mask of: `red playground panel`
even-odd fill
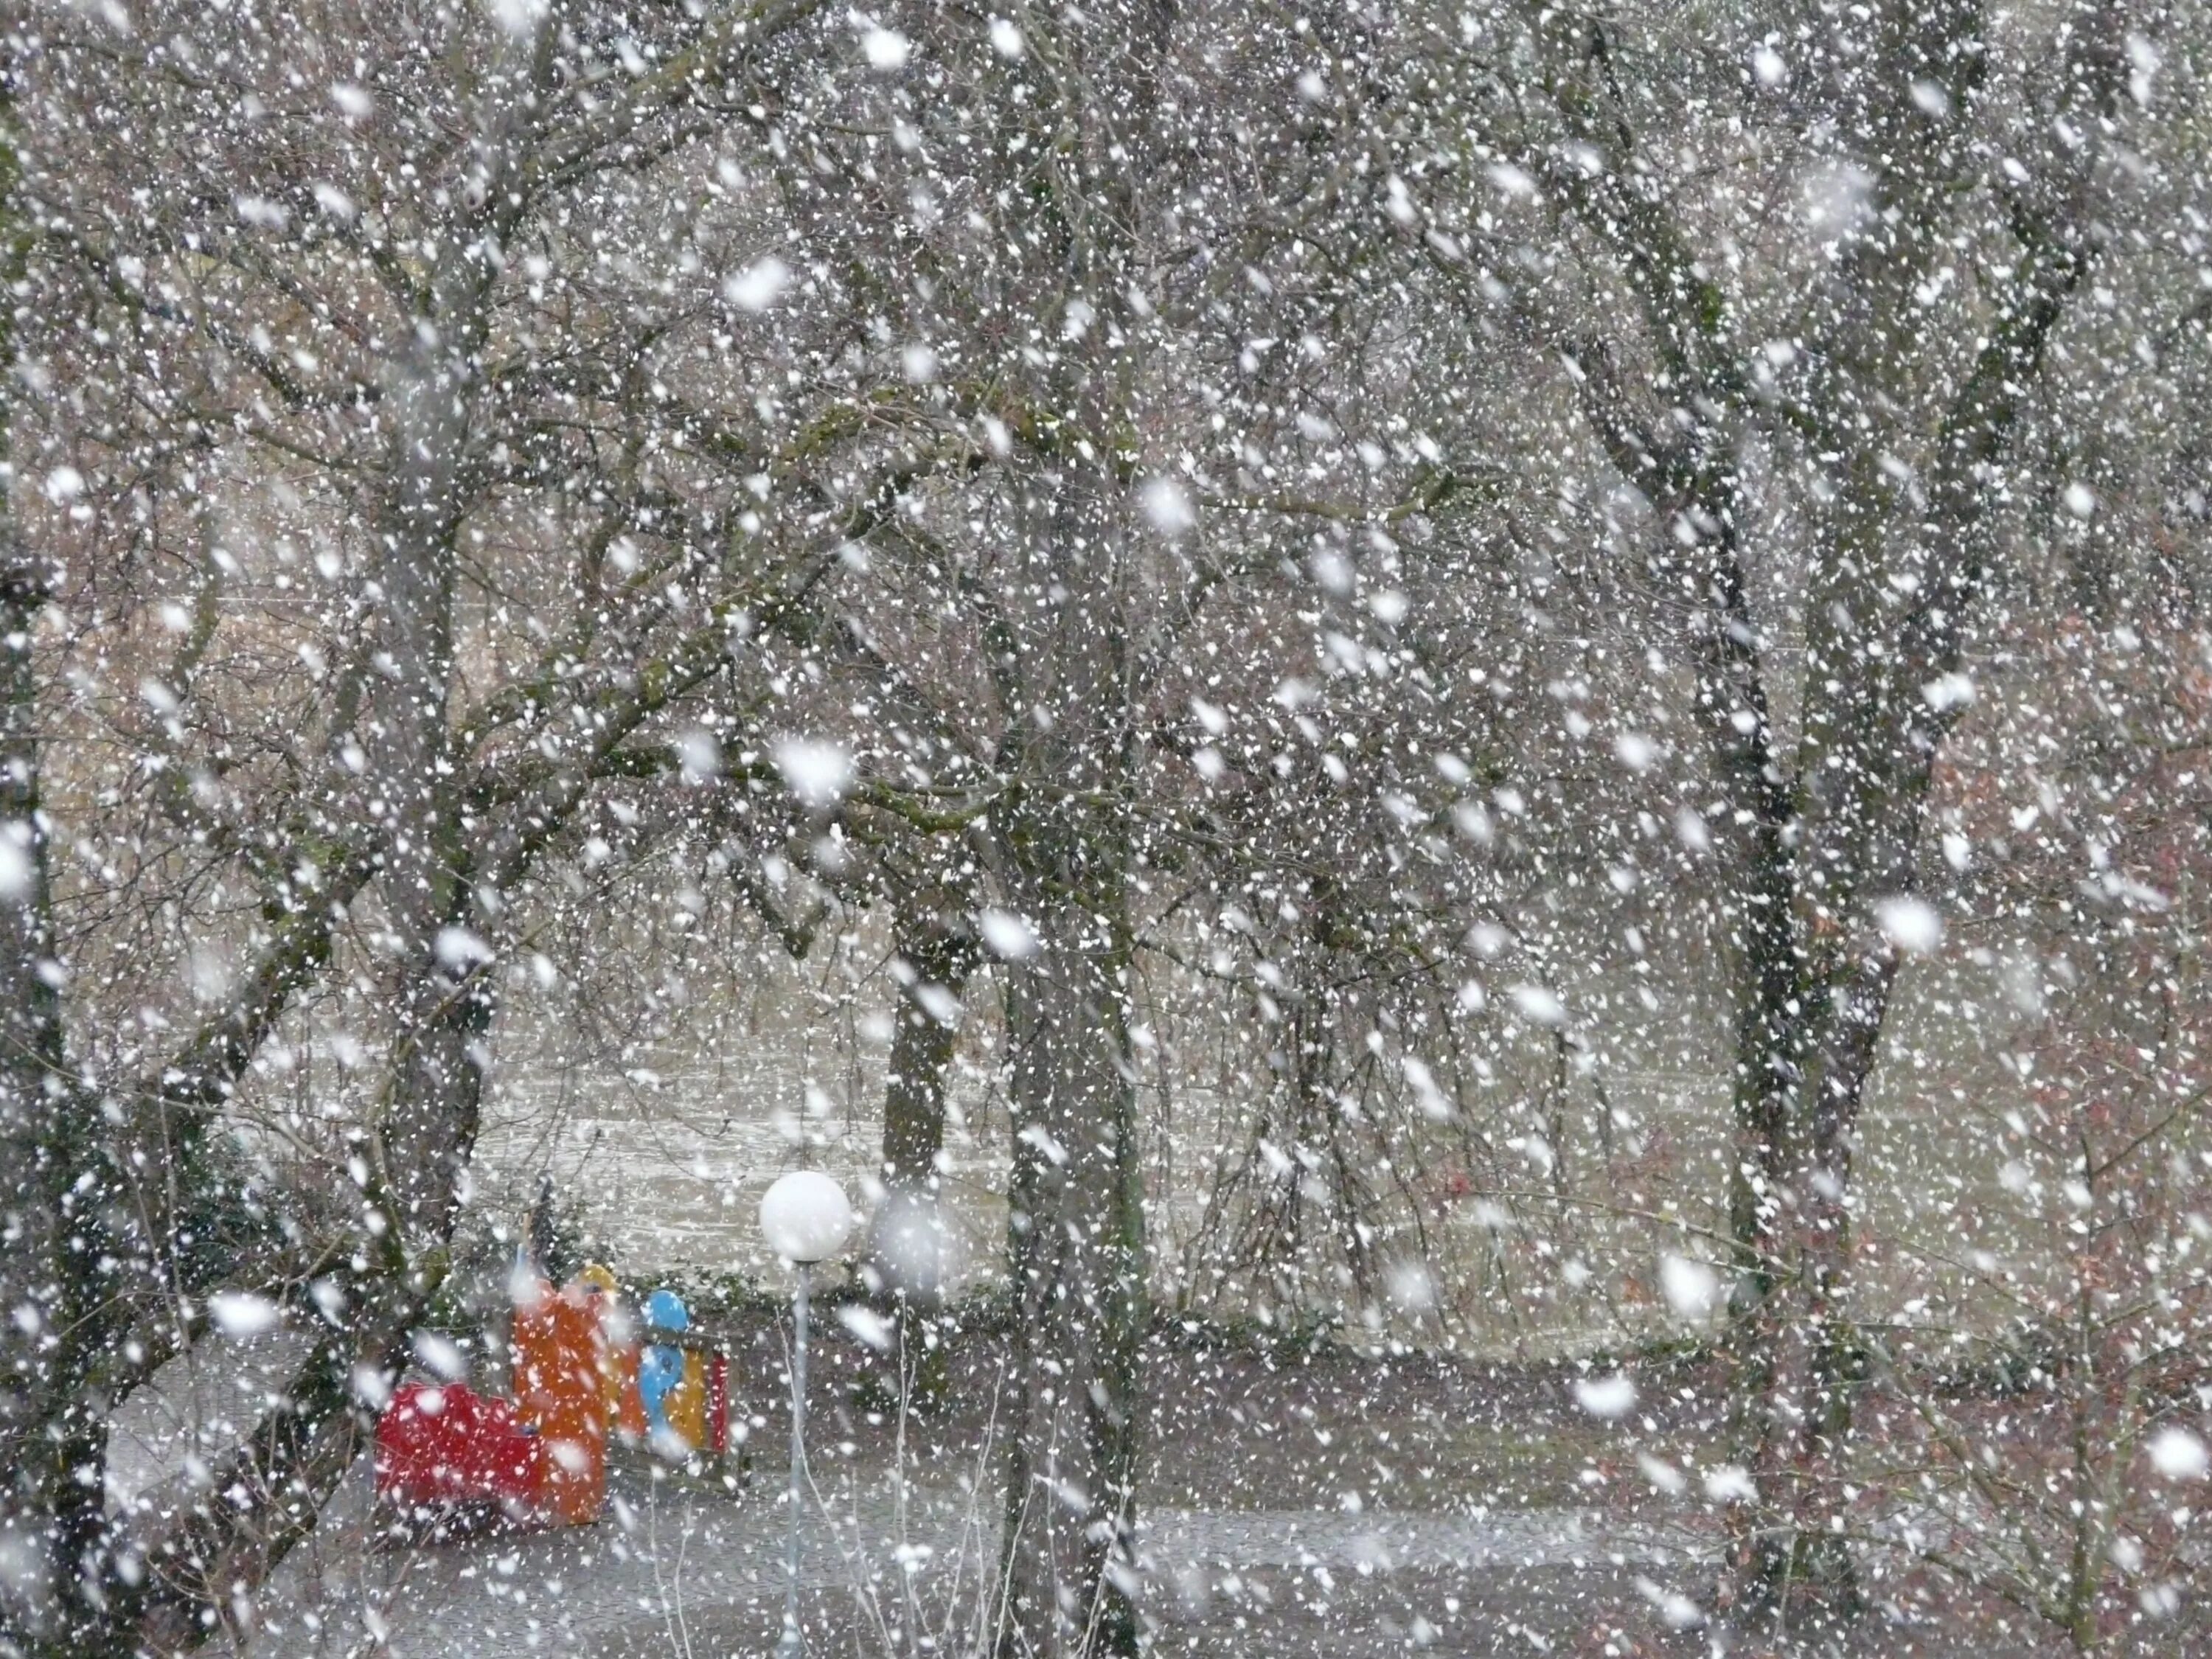
[[[730,1449],[729,1437],[730,1401],[729,1395],[729,1361],[726,1353],[716,1352],[710,1359],[708,1371],[708,1449],[717,1455],[726,1455]]]
[[[408,1504],[449,1504],[490,1499],[514,1511],[536,1512],[546,1483],[548,1462],[543,1438],[520,1423],[512,1402],[477,1395],[464,1385],[410,1383],[399,1387],[377,1426],[374,1462],[378,1496]]]

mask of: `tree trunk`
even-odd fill
[[[1778,1099],[1760,1105],[1759,1139],[1741,1150],[1740,1163],[1754,1168],[1737,1216],[1739,1249],[1759,1262],[1759,1292],[1741,1301],[1729,1340],[1738,1367],[1738,1425],[1764,1505],[1777,1523],[1739,1540],[1736,1567],[1751,1601],[1801,1623],[1807,1618],[1854,1613],[1859,1604],[1852,1560],[1829,1519],[1840,1512],[1855,1395],[1864,1373],[1850,1308],[1852,1231],[1848,1200],[1857,1113],[1874,1066],[1895,962],[1887,955],[1799,988],[1797,1014],[1787,1024],[1770,1018],[1769,1029],[1784,1031],[1784,1048],[1759,1055],[1764,1068],[1790,1081]]]
[[[1736,448],[1765,410],[1743,395],[1730,301],[1663,207],[1615,182],[1631,177],[1637,114],[1620,101],[1609,25],[1562,13],[1554,97],[1571,131],[1614,161],[1595,180],[1561,179],[1583,219],[1616,245],[1660,356],[1674,408],[1656,420],[1605,346],[1577,343],[1578,392],[1591,426],[1619,471],[1651,496],[1667,534],[1650,561],[1661,584],[1701,598],[1696,707],[1740,830],[1740,860],[1725,890],[1737,960],[1731,1225],[1739,1274],[1729,1344],[1736,1365],[1730,1406],[1760,1500],[1739,1510],[1733,1559],[1738,1594],[1782,1615],[1846,1612],[1856,1603],[1850,1558],[1837,1532],[1859,1358],[1850,1305],[1852,1141],[1899,963],[1877,906],[1913,893],[1935,757],[1956,708],[1932,708],[1925,689],[1959,667],[1964,626],[1985,583],[1982,538],[2019,406],[2098,234],[2089,204],[2096,147],[2074,143],[2009,204],[2021,254],[2009,279],[1991,283],[1993,317],[1968,371],[1947,393],[1913,380],[1923,324],[1915,292],[1949,252],[1952,204],[1983,167],[1962,124],[1928,124],[1923,76],[1942,83],[1949,107],[1965,108],[1980,88],[1983,6],[1934,0],[1869,14],[1864,49],[1889,70],[1852,77],[1843,126],[1881,160],[1873,198],[1890,234],[1848,239],[1826,279],[1818,372],[1785,414],[1835,476],[1806,598],[1801,733],[1791,754],[1771,731],[1759,625],[1745,596]],[[2087,9],[2064,33],[2053,131],[2106,130],[2122,80],[2122,8]],[[1910,489],[1892,474],[1891,456],[1926,452],[1926,470]]]
[[[952,1018],[975,963],[975,943],[956,917],[939,908],[902,903],[895,927],[894,955],[908,973],[896,1019],[886,1085],[882,1155],[885,1182],[894,1192],[933,1199],[939,1188],[939,1158],[943,1149],[949,1073],[957,1044],[957,1024]]]
[[[493,994],[482,969],[488,951],[473,930],[472,860],[460,812],[465,780],[453,754],[453,613],[465,501],[460,478],[470,441],[495,268],[490,253],[514,208],[504,187],[529,101],[524,74],[541,51],[520,41],[489,78],[482,120],[487,202],[447,233],[428,286],[428,313],[401,335],[391,375],[389,470],[374,538],[375,629],[364,647],[353,738],[365,758],[346,806],[354,823],[375,826],[374,885],[394,944],[390,997],[398,1012],[384,1093],[365,1146],[356,1248],[325,1277],[343,1307],[288,1383],[282,1405],[265,1416],[210,1486],[227,1501],[198,1507],[161,1539],[137,1635],[155,1651],[189,1649],[222,1628],[241,1636],[252,1625],[251,1596],[288,1550],[313,1527],[325,1500],[368,1443],[384,1392],[397,1377],[415,1327],[439,1285],[479,1121]]]
[[[1012,1423],[998,1653],[1006,1658],[1135,1652],[1133,1536],[1140,1346],[1146,1319],[1142,1188],[1130,1028],[1132,933],[1128,911],[1133,824],[1128,808],[1133,744],[1126,620],[1128,547],[1119,484],[1109,473],[1073,470],[1041,477],[1026,506],[1036,527],[1025,545],[1017,600],[1036,633],[1020,707],[1009,710],[1015,787],[990,826],[992,861],[1002,890],[1035,932],[1038,948],[1007,964],[1006,1015],[1013,1159],[1009,1203],[1018,1399]]]
[[[1005,1544],[1006,1613],[997,1650],[1003,1656],[1134,1653],[1133,1542],[1139,1351],[1145,1320],[1141,1192],[1133,1068],[1128,1047],[1128,951],[1121,850],[1106,827],[1077,821],[1051,825],[1010,824],[1031,915],[1045,943],[1036,956],[1012,966],[1006,1000],[1015,1143],[1010,1205],[1017,1377]]]
[[[0,1589],[0,1634],[31,1652],[69,1650],[86,1623],[83,1587],[105,1539],[104,1484],[80,1478],[105,1467],[99,1408],[82,1388],[89,1356],[80,1332],[99,1297],[89,1265],[100,1254],[82,1177],[93,1173],[97,1115],[88,1112],[66,1070],[47,864],[47,835],[40,803],[39,699],[33,642],[47,590],[40,570],[15,532],[0,495],[0,1449],[8,1462],[0,1545],[36,1566],[11,1572]]]
[[[885,1091],[882,1165],[888,1194],[874,1221],[873,1263],[899,1324],[912,1405],[933,1410],[946,1402],[951,1387],[950,1356],[933,1314],[957,1270],[951,1230],[941,1200],[940,1156],[944,1146],[949,1077],[957,1045],[959,1000],[976,962],[976,947],[961,905],[947,892],[900,893],[896,899],[894,971],[902,981]]]
[[[67,1073],[47,857],[49,834],[40,804],[40,694],[33,641],[49,591],[46,568],[25,544],[14,520],[10,473],[0,475],[0,1454],[7,1463],[0,1496],[0,1547],[15,1564],[0,1580],[0,1647],[11,1642],[27,1654],[96,1651],[85,1635],[98,1620],[86,1597],[106,1542],[104,1483],[82,1477],[104,1469],[105,1424],[82,1386],[89,1354],[81,1332],[100,1295],[90,1266],[100,1253],[83,1176],[92,1173],[96,1122]],[[14,211],[20,174],[6,84],[0,81],[0,294],[12,292],[26,267],[26,245]],[[0,386],[0,460],[7,459],[13,423],[13,376]],[[0,302],[0,362],[14,361],[14,305]]]

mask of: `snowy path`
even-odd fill
[[[367,1634],[380,1635],[393,1659],[487,1659],[681,1648],[678,1630],[725,1615],[779,1607],[784,1587],[782,1507],[772,1495],[741,1500],[681,1499],[625,1510],[583,1532],[544,1534],[328,1562],[316,1583],[295,1582],[296,1602],[276,1613],[258,1652],[359,1652]],[[1270,1568],[1330,1574],[1414,1570],[1608,1566],[1663,1569],[1697,1559],[1695,1542],[1654,1526],[1577,1510],[1496,1510],[1480,1516],[1411,1512],[1353,1514],[1313,1511],[1196,1512],[1161,1509],[1143,1518],[1139,1551],[1148,1575],[1163,1581]],[[832,1524],[817,1513],[805,1536],[801,1587],[816,1592],[863,1589],[889,1604],[909,1569],[927,1599],[972,1601],[978,1563],[990,1560],[994,1541],[965,1494],[948,1489],[910,1492],[903,1527],[889,1498],[848,1504]],[[312,1608],[320,1629],[311,1634],[301,1615]]]

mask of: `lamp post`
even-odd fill
[[[769,1250],[792,1264],[795,1273],[790,1492],[787,1599],[783,1631],[776,1650],[779,1659],[794,1659],[805,1651],[797,1609],[800,1550],[800,1504],[805,1462],[804,1437],[810,1269],[812,1265],[839,1252],[855,1225],[854,1213],[844,1193],[834,1180],[819,1171],[802,1170],[786,1174],[770,1185],[760,1205],[760,1225]]]

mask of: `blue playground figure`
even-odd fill
[[[690,1396],[704,1392],[690,1373],[698,1368],[684,1349],[667,1339],[689,1330],[689,1312],[681,1297],[667,1288],[653,1291],[647,1304],[647,1324],[658,1339],[643,1348],[639,1363],[639,1388],[649,1444],[684,1454],[698,1448],[703,1437],[703,1397],[695,1401]]]

